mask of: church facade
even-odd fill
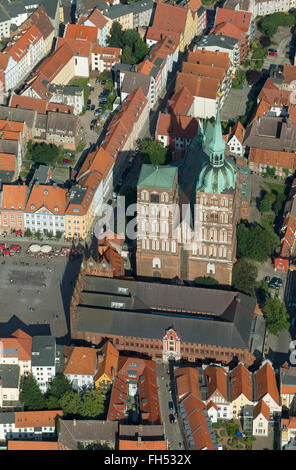
[[[232,270],[236,257],[236,226],[240,219],[248,216],[250,194],[249,187],[249,172],[248,167],[239,163],[234,155],[227,153],[225,140],[223,140],[219,108],[214,126],[208,121],[204,129],[200,121],[198,131],[183,159],[168,166],[153,167],[152,165],[143,165],[139,178],[137,192],[137,202],[138,206],[137,217],[138,228],[136,261],[137,276],[169,279],[178,278],[191,281],[199,277],[213,277],[221,284],[230,285],[232,280]]]

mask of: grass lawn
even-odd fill
[[[280,194],[284,194],[286,187],[284,183],[280,184],[278,183],[274,183],[266,182],[265,185],[270,188],[270,190]]]

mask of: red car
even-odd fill
[[[269,52],[269,56],[277,56],[278,55],[276,50],[272,50],[272,49],[267,52]]]
[[[69,159],[65,159],[67,158],[63,159],[63,164],[70,164],[73,162]]]

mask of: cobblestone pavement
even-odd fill
[[[225,101],[221,110],[221,120],[223,121],[234,120],[240,117],[245,115],[247,106],[248,98],[248,94],[249,90],[246,82],[245,82],[243,90],[239,89],[231,88],[230,92]]]

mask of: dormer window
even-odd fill
[[[31,210],[34,210],[35,209],[35,205],[33,204],[31,204]]]
[[[55,206],[54,209],[56,213],[58,210],[58,206]]]
[[[48,195],[48,190],[46,188],[44,191],[44,195]]]

